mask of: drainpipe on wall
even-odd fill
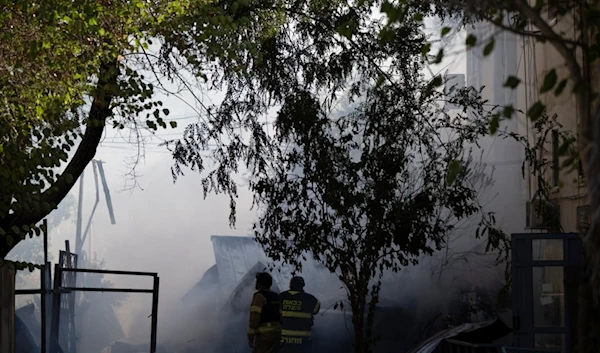
[[[5,353],[14,353],[15,321],[15,269],[4,266],[0,268],[0,352]]]

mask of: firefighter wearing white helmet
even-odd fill
[[[304,291],[305,282],[303,278],[299,276],[294,276],[290,282],[290,290],[284,292],[280,294],[280,298],[282,310],[282,346],[278,353],[307,353],[311,351],[312,347],[311,332],[314,321],[314,316],[320,311],[320,304],[316,297]]]

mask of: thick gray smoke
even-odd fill
[[[248,352],[245,337],[250,296],[236,304],[243,308],[233,311],[217,304],[221,301],[214,285],[203,289],[192,304],[185,304],[182,299],[201,279],[215,261],[210,236],[217,234],[247,234],[241,231],[230,230],[227,220],[228,204],[226,198],[212,197],[202,200],[197,176],[190,175],[173,185],[168,170],[169,156],[148,164],[148,170],[154,170],[153,175],[140,179],[145,190],[132,193],[119,192],[120,172],[107,167],[109,184],[112,189],[117,225],[110,225],[103,203],[92,223],[91,244],[87,242],[83,250],[93,255],[107,269],[158,272],[161,278],[159,313],[159,345],[164,352],[223,352],[222,341],[230,344],[231,351]],[[385,274],[375,329],[382,337],[378,352],[385,352],[393,343],[397,348],[400,344],[390,338],[402,339],[406,347],[416,343],[406,328],[418,327],[417,337],[426,337],[431,322],[440,315],[451,315],[450,308],[463,292],[476,286],[487,290],[494,302],[499,284],[503,283],[502,268],[493,268],[495,257],[481,254],[482,248],[473,248],[473,230],[455,234],[450,251],[442,251],[430,258],[423,258],[419,265],[406,268],[397,274]],[[106,293],[85,296],[87,312],[76,312],[84,322],[78,330],[82,341],[90,342],[82,351],[96,353],[99,346],[128,347],[148,347],[150,327],[150,301],[148,296],[139,294],[118,298]],[[318,295],[323,303],[323,311],[316,318],[315,341],[321,342],[324,351],[333,351],[333,347],[327,347],[324,342],[351,349],[352,327],[348,305],[343,311],[333,309],[334,302],[344,299],[345,293],[339,282],[332,280],[310,286],[312,275],[307,274],[308,290]],[[51,254],[55,263],[58,249],[64,249],[64,239],[73,240],[75,221],[72,215],[50,229]],[[112,286],[142,288],[151,285],[150,281],[127,277],[107,276],[101,280],[112,282]],[[249,229],[255,214],[243,211],[249,209],[249,195],[243,195],[239,206],[238,229]],[[89,212],[94,196],[93,183],[86,191],[84,213]],[[40,252],[39,239],[19,245],[20,250],[27,249]],[[102,333],[106,337],[104,342],[91,343],[89,337]],[[36,285],[35,272],[32,280],[21,286],[30,288]],[[488,192],[489,200],[496,200],[497,189]],[[114,318],[109,319],[111,306],[114,311]]]
[[[229,210],[228,198],[221,196],[210,196],[204,201],[199,176],[191,173],[173,185],[170,171],[171,157],[165,150],[148,143],[143,161],[127,159],[139,153],[110,129],[98,151],[97,159],[103,160],[116,217],[116,224],[111,226],[103,197],[91,222],[91,231],[84,247],[85,254],[106,269],[157,272],[161,279],[159,310],[159,346],[163,352],[176,353],[207,352],[249,352],[245,339],[251,287],[246,301],[240,299],[235,309],[221,304],[231,299],[220,297],[217,286],[211,283],[194,294],[194,301],[181,300],[202,278],[215,262],[210,235],[246,235],[257,214],[250,210],[251,194],[241,189],[238,204],[237,229],[230,229],[227,217]],[[377,353],[392,351],[401,352],[443,325],[455,323],[451,317],[461,316],[450,310],[459,302],[483,300],[489,302],[460,319],[479,320],[478,313],[488,315],[487,308],[496,304],[496,295],[504,283],[503,268],[494,266],[495,256],[483,253],[484,245],[475,246],[474,230],[467,225],[453,236],[450,248],[441,250],[432,257],[423,257],[418,265],[408,267],[397,273],[385,273],[374,331],[383,337]],[[81,342],[89,342],[79,348],[81,352],[94,353],[125,352],[147,351],[150,329],[150,301],[148,296],[140,294],[120,296],[104,293],[82,296],[82,309],[76,313],[82,322],[78,332]],[[337,280],[331,278],[314,284],[309,283],[319,275],[306,273],[307,290],[316,294],[323,303],[322,311],[316,318],[315,340],[324,352],[346,352],[351,350],[352,326],[348,305],[342,310],[333,310],[334,303],[344,299],[345,292]],[[523,214],[518,207],[507,207],[520,193],[520,163],[500,165],[494,172],[495,186],[486,192],[487,210],[497,211],[497,219],[507,232],[522,230]],[[54,214],[55,218],[50,227],[50,255],[54,264],[66,240],[74,241],[78,185]],[[164,99],[180,127],[173,131],[158,133],[162,139],[179,137],[184,126],[195,121],[194,112],[183,107],[177,99]],[[29,239],[18,246],[12,253],[13,258],[40,263],[41,239]],[[147,280],[128,277],[107,276],[96,280],[95,285],[121,287],[147,288],[152,284]],[[83,217],[85,226],[95,198],[95,190],[91,168],[87,168],[85,177]],[[131,171],[132,164],[124,165],[123,160],[137,164],[137,180],[141,189],[122,191],[127,180],[122,177]],[[488,153],[493,147],[510,157],[494,138],[485,141],[487,162],[497,162],[498,153]],[[39,273],[19,275],[19,288],[34,288],[39,282]],[[39,308],[39,299],[20,297],[17,307],[24,308],[31,303]],[[100,342],[92,342],[90,338],[95,335],[105,337]],[[96,281],[111,281],[105,285]]]

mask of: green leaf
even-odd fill
[[[422,15],[424,14],[418,13],[414,15],[413,19],[418,22],[424,21],[423,20],[424,16]]]
[[[343,23],[345,24],[340,25],[336,30],[338,33],[349,39],[353,38],[352,37],[352,30],[349,25],[348,23]]]
[[[13,226],[12,225],[11,230],[13,233],[18,235],[19,233],[20,235],[20,230],[18,226]]]
[[[103,28],[99,28],[98,33],[102,36],[104,36],[106,33],[105,29]]]
[[[520,84],[521,80],[517,77],[513,76],[509,76],[506,81],[504,85],[504,87],[508,87],[509,88],[514,89]]]
[[[468,47],[472,47],[476,45],[477,41],[477,37],[475,35],[471,34],[467,37],[466,42],[465,42]]]
[[[499,117],[496,113],[492,118],[490,122],[490,134],[494,135],[497,131],[499,126]]]
[[[449,27],[443,27],[441,31],[441,36],[443,37],[450,33],[451,32],[451,28]]]
[[[540,90],[540,93],[545,93],[551,90],[555,85],[557,81],[557,74],[555,69],[550,70],[545,76],[542,86]]]
[[[405,14],[403,7],[399,6],[395,6],[388,1],[384,1],[381,6],[381,12],[386,13],[388,18],[388,23],[392,24],[393,23],[397,23],[402,22],[403,18]],[[363,1],[364,3],[364,0],[360,0]],[[361,5],[358,6],[361,7]]]
[[[461,166],[460,161],[454,160],[449,163],[448,167],[447,178],[447,183],[450,184],[454,183],[454,182],[457,178],[460,172],[461,168]]]
[[[177,126],[177,122],[175,121],[170,121],[169,123],[171,127],[172,128],[176,128]]]
[[[538,101],[529,109],[527,114],[529,118],[533,121],[535,121],[539,119],[543,113],[545,109],[545,105]]]
[[[379,75],[378,79],[375,86],[376,86],[376,88],[382,87],[380,86],[383,85],[384,82],[385,84],[386,77],[383,75]]]
[[[503,111],[503,116],[509,119],[511,118],[515,111],[514,107],[511,105],[506,105]]]
[[[166,117],[167,114],[168,116],[170,112],[169,109],[165,109],[167,108],[163,109],[163,113]]]
[[[442,47],[436,56],[435,60],[432,62],[435,64],[439,64],[443,60],[444,54],[444,50]]]
[[[486,56],[490,55],[494,49],[495,41],[494,37],[492,37],[490,41],[485,46],[483,50],[483,55]]]
[[[575,163],[575,159],[574,157],[570,157],[563,160],[560,166],[560,169],[566,169],[573,165]]]
[[[555,96],[557,96],[561,95],[564,90],[566,86],[568,81],[567,79],[563,79],[558,85],[555,90],[554,92]]]
[[[156,131],[158,127],[157,126],[155,122],[151,120],[146,120],[146,124],[148,127],[149,128]]]
[[[566,155],[569,149],[572,145],[573,144],[573,140],[571,139],[564,139],[563,143],[560,146],[558,150],[558,154],[561,156],[562,156]]]
[[[442,85],[443,83],[443,78],[439,75],[438,75],[434,77],[432,81],[432,85],[435,87],[438,87]]]
[[[13,247],[12,246],[14,243],[14,239],[12,235],[8,234],[5,238],[6,238],[6,242],[9,247]]]
[[[431,48],[431,44],[429,43],[428,43],[424,45],[421,52],[422,52],[422,55],[425,56],[430,52]]]

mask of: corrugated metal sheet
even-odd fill
[[[236,289],[230,295],[229,300],[224,306],[239,312],[246,312],[251,301],[252,296],[256,292],[255,287],[255,273],[260,272],[266,267],[262,262],[257,262],[254,267],[249,270],[248,272],[236,287]],[[270,289],[276,292],[281,292],[281,289],[275,281]]]
[[[261,247],[252,237],[234,236],[211,236],[218,275],[220,296],[223,301],[219,304],[223,305],[231,296],[246,274],[250,271],[258,271],[255,267],[257,263],[262,263],[267,267],[274,264],[277,270],[271,272],[274,282],[279,289],[287,290],[294,269],[288,265],[282,265],[267,258]],[[340,289],[340,284],[336,276],[332,274],[325,268],[309,257],[303,264],[302,274],[305,278],[307,291],[314,291],[314,295],[324,294],[333,295],[343,298],[345,293]],[[323,303],[326,298],[319,298]]]
[[[267,267],[270,265],[276,265],[277,271],[271,272],[274,281],[279,288],[287,288],[292,275],[292,268],[289,266],[283,266],[267,258],[260,245],[255,241],[253,237],[233,236],[211,236],[219,279],[220,291],[224,296],[229,297],[247,273],[259,262],[263,264]]]
[[[202,296],[203,292],[215,290],[219,282],[218,274],[216,265],[213,265],[206,271],[200,281],[182,297],[182,302],[186,305],[195,305]]]
[[[220,293],[225,297],[228,298],[249,270],[258,262],[267,263],[266,257],[263,251],[252,237],[228,236],[211,236],[219,280]]]

